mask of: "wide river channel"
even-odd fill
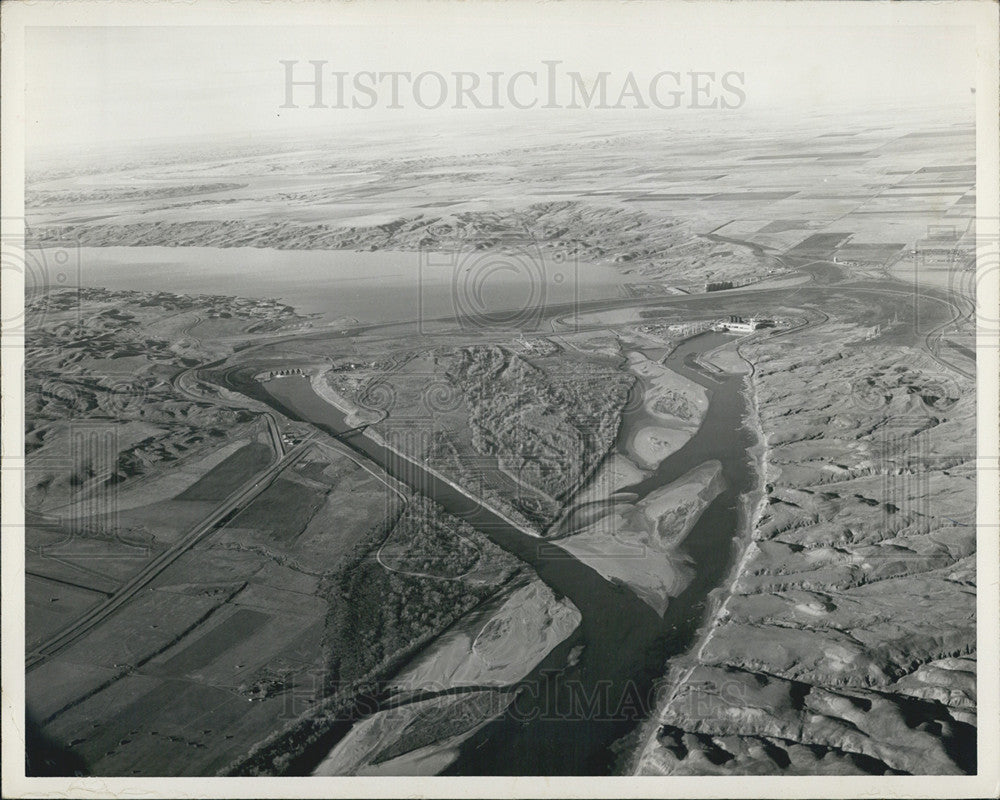
[[[481,530],[500,546],[529,564],[555,593],[568,597],[582,613],[582,625],[525,679],[523,690],[504,716],[484,727],[462,745],[460,754],[445,775],[604,775],[614,771],[616,758],[613,744],[634,729],[655,707],[657,681],[663,677],[669,657],[687,651],[705,617],[710,592],[719,586],[731,565],[746,521],[742,497],[755,486],[754,468],[748,450],[756,441],[744,422],[743,375],[706,372],[696,364],[696,357],[725,343],[727,335],[710,332],[684,341],[667,358],[664,364],[709,389],[710,403],[702,427],[682,448],[664,460],[651,476],[628,490],[642,496],[673,481],[708,459],[721,461],[726,488],[706,509],[683,544],[696,575],[681,595],[673,599],[662,618],[624,586],[610,582],[550,542],[524,534],[475,501],[423,469],[360,434],[345,441],[399,479]],[[342,413],[316,395],[305,378],[287,378],[259,386],[233,386],[268,402],[284,414],[308,422],[331,434],[349,429]],[[295,768],[308,775],[344,731],[340,730],[323,744],[330,746]],[[619,437],[619,448],[630,433],[631,414],[626,414]],[[575,647],[580,659],[570,666],[566,658]]]

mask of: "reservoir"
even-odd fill
[[[670,604],[663,619],[625,587],[608,581],[552,543],[525,534],[435,476],[362,435],[345,440],[398,478],[481,530],[502,547],[527,562],[556,593],[568,597],[583,614],[580,628],[556,649],[525,679],[522,693],[503,717],[487,725],[462,745],[460,755],[444,775],[606,775],[615,769],[614,743],[630,732],[655,709],[657,682],[664,674],[669,657],[687,651],[705,617],[710,592],[719,586],[734,561],[735,545],[746,523],[741,496],[755,488],[754,473],[748,450],[756,441],[742,421],[746,410],[741,375],[707,373],[692,359],[732,339],[723,334],[709,333],[682,342],[663,363],[709,390],[710,404],[699,431],[640,484],[624,489],[642,496],[671,482],[708,459],[720,461],[726,487],[701,516],[682,546],[694,567],[696,577]],[[283,413],[335,434],[349,428],[342,413],[313,393],[307,378],[285,378],[263,387],[229,372],[230,387],[266,400]],[[567,660],[570,649],[583,646],[579,661],[569,666]],[[315,764],[298,765],[307,775],[326,754],[318,752]],[[627,435],[630,418],[626,415],[619,439]]]
[[[98,287],[113,289],[280,299],[303,314],[317,314],[329,320],[348,317],[374,322],[489,314],[516,309],[537,311],[554,305],[621,296],[620,285],[637,280],[612,267],[558,258],[533,246],[516,247],[507,252],[467,250],[454,252],[408,251],[290,250],[246,247],[114,247],[38,248],[35,281],[48,285]]]

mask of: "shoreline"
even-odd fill
[[[663,714],[670,706],[700,660],[705,648],[711,640],[726,609],[736,583],[744,570],[754,538],[754,533],[766,507],[766,476],[768,465],[768,442],[761,423],[756,386],[754,382],[755,366],[740,353],[737,345],[737,354],[751,367],[745,376],[741,393],[747,401],[747,411],[743,421],[755,435],[756,444],[747,450],[753,457],[757,478],[756,485],[740,497],[740,522],[734,544],[733,563],[724,581],[709,593],[708,613],[689,649],[673,659],[676,663],[667,666],[666,679],[660,691],[668,693],[651,716],[637,728],[639,742],[625,761],[622,775],[639,775],[646,754],[659,731]]]
[[[411,463],[445,483],[468,499],[481,506],[492,514],[520,532],[533,538],[545,540],[543,535],[527,526],[524,522],[515,521],[505,512],[499,509],[487,499],[478,497],[435,468],[418,460],[390,444],[381,434],[370,427],[384,420],[387,415],[383,414],[378,420],[366,423],[370,426],[360,433],[377,445]],[[310,387],[317,397],[345,415],[345,422],[349,425],[363,424],[367,421],[358,418],[356,414],[363,414],[366,410],[348,401],[333,389],[326,386],[322,378],[323,373],[308,375]]]
[[[433,467],[426,464],[401,451],[386,441],[378,432],[365,429],[361,434],[369,438],[376,444],[417,466],[424,471],[445,483],[453,489],[525,535],[544,541],[545,537],[522,522],[515,521],[489,501],[473,494]]]
[[[372,411],[350,401],[340,393],[333,389],[323,377],[331,371],[329,367],[320,371],[308,373],[310,386],[315,394],[322,400],[342,412],[345,416],[345,421],[348,425],[357,426],[364,424],[374,424],[386,418],[387,414],[383,412],[377,419],[365,419],[366,414],[377,415],[378,412]]]
[[[488,500],[475,495],[435,468],[418,460],[388,443],[381,434],[371,427],[387,419],[388,414],[382,413],[377,420],[364,420],[361,415],[369,413],[367,409],[352,403],[326,384],[322,378],[325,372],[308,375],[310,386],[317,397],[329,404],[345,415],[345,422],[349,425],[367,424],[368,426],[361,434],[380,446],[432,475],[522,533],[537,539],[546,539],[543,534],[530,528],[525,522],[516,521]]]
[[[642,757],[659,728],[663,710],[668,707],[692,670],[691,658],[698,658],[711,638],[731,594],[734,583],[742,572],[757,522],[765,507],[766,455],[766,442],[761,425],[752,363],[740,355],[750,368],[742,375],[743,381],[739,391],[746,403],[742,423],[754,433],[755,442],[745,451],[754,458],[757,477],[754,487],[740,495],[737,530],[733,540],[733,561],[726,578],[708,592],[706,616],[689,648],[670,661],[674,663],[666,668],[666,680],[661,691],[670,691],[666,703],[660,703],[653,715],[635,729],[641,744],[625,761],[625,774],[636,774],[642,762]],[[367,429],[362,432],[370,441],[430,474],[523,534],[544,541],[543,536],[513,519],[486,500],[474,495],[438,470],[389,444],[377,430]],[[316,392],[318,397],[345,414],[345,398],[337,397],[340,402],[330,402],[335,398]],[[319,376],[310,376],[310,388],[315,383],[323,383]]]

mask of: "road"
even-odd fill
[[[26,657],[26,671],[35,668],[52,656],[77,640],[129,602],[155,578],[182,555],[213,532],[232,515],[246,506],[267,488],[280,473],[298,460],[312,444],[316,435],[312,435],[301,442],[261,473],[252,478],[232,494],[210,514],[167,550],[153,559],[138,573],[106,600],[93,607],[72,623],[35,648]]]
[[[229,408],[246,409],[246,404],[228,402],[220,397],[206,397],[194,392],[185,385],[186,380],[194,376],[198,369],[202,369],[204,365],[184,370],[173,376],[171,382],[175,391],[189,400],[199,403],[209,402]],[[277,421],[271,412],[264,412],[263,416],[267,425],[272,441],[272,446],[279,459],[284,455],[284,447]]]
[[[957,301],[974,309],[974,300],[930,287],[913,286],[890,276],[878,281],[853,279],[842,266],[822,259],[781,256],[768,252],[790,271],[810,274],[809,282],[794,286],[769,285],[770,280],[722,291],[680,295],[667,294],[648,297],[625,297],[547,305],[539,316],[539,323],[565,316],[624,309],[657,307],[695,310],[702,306],[708,306],[704,313],[716,313],[712,306],[758,297],[767,304],[767,295],[774,295],[773,301],[792,307],[795,295],[827,288],[836,293],[860,293],[879,296],[894,295],[911,302],[919,298],[944,304],[952,309],[952,320],[921,336],[920,345],[938,364],[973,380],[974,374],[940,357],[937,351],[942,332],[956,321],[969,316],[968,309],[959,307]],[[343,330],[315,330],[285,334],[267,334],[236,352],[232,358],[243,358],[258,350],[293,342],[350,338],[363,335],[370,341],[378,341],[372,333],[385,332],[384,340],[397,341],[402,335],[413,336],[413,327],[424,329],[418,336],[432,338],[437,334],[425,332],[437,324],[441,325],[441,335],[453,336],[460,331],[454,315],[433,319],[418,319],[362,324]],[[221,364],[231,359],[225,358],[184,371],[173,379],[176,387],[185,394],[184,381],[203,369]],[[572,325],[574,332],[608,327],[599,323],[591,325]],[[790,275],[784,274],[773,279],[779,281],[787,279]],[[835,279],[832,284],[820,278],[829,278],[832,273]],[[748,247],[750,243],[730,240]],[[498,335],[509,331],[496,329]],[[210,398],[190,396],[203,401]],[[225,402],[220,399],[211,398],[212,402]]]
[[[145,586],[181,555],[210,533],[231,513],[246,505],[269,485],[279,472],[303,454],[311,438],[284,454],[279,430],[274,416],[267,412],[265,416],[279,459],[263,473],[238,490],[210,515],[172,547],[157,557],[112,596],[36,648],[27,658],[27,669],[33,668],[80,637],[132,599]],[[646,298],[619,298],[546,308],[545,318],[551,318],[570,313],[611,310],[629,307],[713,305],[735,296],[762,295],[776,289],[754,284],[747,288],[697,295],[669,296]],[[957,320],[968,316],[968,309],[960,307],[949,298],[927,290],[917,292],[892,288],[892,283],[869,286],[848,281],[837,284],[833,291],[883,295],[890,294],[912,299],[916,296],[942,303],[952,309],[953,318],[921,336],[921,345],[936,362],[969,378],[974,375],[939,357],[936,351],[943,331]],[[414,323],[409,321],[359,326],[346,332],[314,331],[270,338],[239,351],[236,356],[242,358],[253,351],[287,341],[321,338],[337,338],[380,330],[391,331]],[[212,364],[200,365],[175,376],[174,385],[182,394],[201,403],[208,399],[188,390],[183,383],[200,369],[220,364],[227,359],[220,359]],[[787,303],[800,287],[796,287],[781,299]],[[576,330],[607,325],[577,326]],[[211,398],[212,402],[227,404],[220,398]],[[444,317],[441,322],[454,321]],[[809,287],[815,290],[816,282]]]

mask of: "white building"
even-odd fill
[[[745,321],[741,319],[732,319],[721,323],[720,327],[727,331],[737,333],[750,333],[756,330],[758,326],[757,319],[751,318]]]

